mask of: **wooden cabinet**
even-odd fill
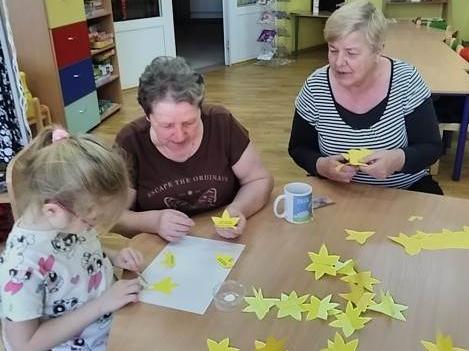
[[[118,110],[122,101],[117,55],[107,50],[116,50],[113,42],[97,51],[90,48],[89,33],[91,27],[114,34],[111,0],[103,0],[103,8],[98,11],[85,12],[84,0],[6,0],[20,69],[27,74],[30,89],[44,104],[48,105],[54,122],[65,126],[73,133],[86,132],[96,126],[105,118]],[[93,58],[99,54],[104,55],[107,51],[114,71],[103,79],[95,80],[93,65]],[[105,100],[109,109],[100,114],[99,106]]]

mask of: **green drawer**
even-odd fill
[[[98,101],[96,91],[93,92],[66,106],[65,109],[65,116],[67,124],[67,129],[72,133],[83,133],[88,131],[100,123],[100,118],[98,106]]]

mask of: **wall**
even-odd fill
[[[299,41],[298,45],[299,49],[303,49],[316,46],[321,45],[325,43],[323,37],[323,30],[325,21],[324,19],[310,18],[312,19],[306,18],[300,19],[299,32]],[[311,0],[291,0],[289,4],[289,12],[311,12]],[[292,34],[290,42],[285,45],[292,49],[294,40],[294,23],[293,18],[290,22],[290,31]]]
[[[469,24],[468,20],[469,14],[469,1],[465,0],[451,0],[447,6],[447,18],[448,22],[451,26],[459,31],[458,34],[459,38],[463,40],[469,40]]]
[[[222,18],[223,16],[222,0],[190,0],[191,18]],[[236,1],[232,0],[230,1]]]
[[[391,18],[410,19],[418,17],[425,17],[429,18],[434,17],[442,17],[443,4],[386,4],[384,12],[387,18]]]

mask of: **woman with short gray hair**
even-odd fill
[[[138,101],[146,114],[124,127],[117,135],[116,142],[126,151],[131,167],[130,207],[121,218],[115,230],[125,235],[131,235],[143,232],[156,233],[168,241],[178,240],[188,233],[194,224],[191,215],[225,206],[230,216],[240,218],[234,228],[215,228],[217,233],[226,238],[235,238],[245,231],[246,219],[263,207],[269,199],[273,184],[272,177],[262,164],[260,157],[249,138],[247,130],[224,107],[203,104],[205,86],[203,77],[189,66],[182,57],[156,57],[146,68],[140,78],[138,93]]]
[[[329,65],[316,70],[308,77],[296,99],[294,116],[289,146],[289,153],[296,163],[310,174],[324,177],[339,182],[354,182],[440,194],[442,190],[429,174],[427,168],[438,159],[442,148],[438,125],[429,90],[418,71],[412,66],[398,59],[390,58],[383,55],[386,26],[386,21],[382,13],[368,1],[358,0],[346,4],[334,12],[326,22],[324,33],[328,46]],[[348,164],[343,154],[352,149],[370,149],[370,154],[362,159],[359,166]]]

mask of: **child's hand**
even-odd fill
[[[116,311],[129,303],[138,301],[138,294],[142,288],[140,284],[138,279],[133,279],[129,280],[120,280],[115,283],[100,296],[97,298],[101,314],[105,314]]]
[[[133,271],[140,271],[143,265],[143,255],[138,251],[132,248],[128,247],[118,252],[113,258],[112,262],[114,266],[128,270]]]

